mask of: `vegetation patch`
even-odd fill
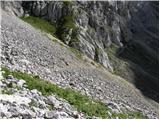
[[[77,44],[79,43],[78,34],[79,29],[76,25],[75,23],[76,15],[75,16],[74,11],[75,10],[69,8],[72,8],[73,2],[70,0],[66,0],[62,2],[64,3],[63,8],[67,10],[67,12],[68,10],[67,15],[63,15],[60,19],[57,26],[58,26],[57,29],[56,34],[59,38],[60,39],[66,44],[72,47],[75,45],[73,44]]]
[[[4,75],[4,77],[7,77],[8,75],[12,75],[16,78],[25,80],[28,87],[28,89],[33,90],[31,89],[36,89],[41,92],[42,92],[42,94],[46,96],[50,95],[55,94],[62,98],[67,100],[70,104],[76,107],[78,111],[85,113],[90,116],[95,116],[99,117],[106,118],[108,117],[107,113],[106,113],[108,109],[104,104],[99,102],[90,100],[89,97],[82,95],[78,92],[76,92],[70,89],[65,89],[59,88],[59,87],[55,85],[50,83],[50,82],[42,80],[36,77],[34,77],[31,75],[26,74],[21,72],[12,72],[5,68],[1,69],[6,72],[2,75]]]
[[[64,0],[63,3],[63,4],[67,6],[72,4],[72,0]]]
[[[110,59],[114,56],[112,55],[116,56],[117,51],[119,47],[115,44],[113,43],[112,43],[107,50],[108,56]]]
[[[32,100],[31,101],[29,104],[30,107],[34,107],[32,106],[37,107],[38,107],[38,105],[36,101]]]
[[[69,50],[75,54],[77,58],[82,59],[83,57],[82,53],[78,50],[74,48],[70,47],[69,46]]]
[[[73,43],[78,43],[79,41],[77,37],[77,33],[79,29],[78,28],[75,24],[74,22],[75,16],[71,15],[65,15],[67,16],[63,16],[60,21],[59,24],[59,26],[56,33],[57,33],[57,35],[62,41],[70,45]],[[68,40],[68,43],[67,42]]]
[[[54,105],[48,105],[48,108],[50,111],[55,109]]]
[[[0,92],[3,94],[7,94],[9,95],[13,94],[11,89],[4,89]]]
[[[104,67],[101,65],[101,64],[96,61],[91,61],[90,63],[98,68]]]
[[[54,36],[55,31],[56,33],[56,28],[54,24],[45,20],[41,18],[30,16],[26,17],[21,17],[22,20],[30,24],[34,27],[41,30],[42,31],[47,32],[45,33],[49,33]]]
[[[129,69],[128,70],[129,66],[128,63],[124,61],[117,57],[117,52],[119,48],[116,44],[112,43],[110,47],[106,50],[108,57],[113,68],[113,73],[122,77],[126,79],[128,79],[128,75]]]
[[[63,19],[62,22],[63,26],[62,24],[62,28],[69,28],[74,30],[77,29],[77,28],[74,23],[74,19],[75,19],[73,15],[67,15],[62,18]]]
[[[100,48],[95,48],[95,56],[94,57],[95,61],[98,61],[100,59],[98,57],[100,52]]]
[[[2,68],[3,71],[5,71],[5,73],[3,73],[4,78],[5,78],[9,75],[14,75],[12,76],[18,79],[21,79],[25,80],[28,87],[28,89],[33,90],[31,89],[36,89],[41,92],[42,92],[43,95],[46,96],[50,95],[55,94],[62,98],[66,100],[72,105],[76,107],[79,112],[82,112],[86,114],[86,115],[99,117],[102,118],[114,118],[118,116],[120,118],[130,118],[128,117],[135,118],[146,118],[141,113],[137,112],[132,112],[129,114],[119,114],[113,113],[112,116],[108,115],[107,111],[109,111],[109,110],[105,104],[98,101],[92,100],[87,96],[83,95],[79,92],[74,91],[71,89],[63,89],[47,81],[39,79],[38,77],[34,77],[34,76],[24,73],[20,72],[13,72],[6,68]],[[30,105],[33,106],[34,106],[34,103]]]
[[[133,112],[127,111],[129,112],[125,114],[121,113],[116,114],[118,113],[115,114],[115,113],[112,114],[113,118],[116,118],[117,117],[121,119],[134,119],[132,118],[137,119],[146,119],[148,118],[141,113],[139,112]]]

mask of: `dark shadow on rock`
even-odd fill
[[[159,66],[159,61],[154,61],[152,64],[148,59],[147,60],[148,56],[145,57],[143,51],[134,51],[130,48],[126,47],[127,48],[122,48],[123,50],[119,53],[119,57],[123,59],[124,60],[128,61],[130,64],[130,68],[134,73],[134,81],[132,82],[144,95],[145,96],[154,100],[157,102],[159,101],[159,69],[158,64]],[[145,64],[147,65],[144,65]]]
[[[159,102],[159,26],[159,9],[158,11],[159,3],[157,2],[146,2],[146,4],[139,9],[137,13],[136,11],[135,14],[132,14],[132,18],[129,22],[129,27],[132,33],[132,38],[128,41],[130,42],[125,43],[124,47],[121,48],[118,53],[119,57],[128,61],[129,61],[131,68],[133,71],[135,75],[134,83],[137,88],[141,90],[141,91],[145,96],[150,98],[156,101],[157,102]]]

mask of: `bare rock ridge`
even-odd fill
[[[158,25],[158,2],[119,2],[106,1],[102,2],[96,1],[87,2],[81,1],[70,2],[50,1],[31,1],[23,2],[1,2],[1,15],[2,13],[1,30],[2,34],[1,39],[2,53],[1,58],[2,66],[8,68],[13,71],[19,71],[37,75],[41,78],[49,81],[63,88],[71,88],[89,96],[93,98],[101,101],[110,107],[114,112],[123,112],[126,110],[136,110],[140,111],[149,118],[158,118],[158,87],[159,79],[158,69],[159,59],[158,52],[159,48],[158,43],[159,36],[158,35],[159,30]],[[34,28],[17,17],[30,16],[30,15],[45,19],[55,24],[56,28],[55,35],[67,45],[67,46],[54,42],[44,34]],[[70,51],[68,46],[73,47],[77,49],[89,57],[90,58],[84,57],[83,60],[79,59]],[[88,62],[94,60],[102,64],[106,69],[102,67],[97,67],[90,62]],[[61,112],[56,112],[60,117],[62,112],[67,117],[71,118],[72,116],[65,114],[65,110]],[[150,102],[144,97],[146,96],[156,101]],[[77,113],[80,118],[87,118],[83,114]],[[108,70],[115,73],[116,75],[111,74]],[[70,21],[75,24],[70,24]],[[1,107],[4,105],[0,103]],[[130,80],[132,84],[128,82]],[[29,91],[26,88],[25,91]]]

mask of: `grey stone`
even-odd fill
[[[67,118],[70,116],[65,112],[57,112],[58,118],[58,119],[62,119]]]
[[[50,119],[61,119],[68,118],[69,117],[67,113],[65,112],[60,112],[54,111],[50,111],[45,114],[45,118]]]
[[[48,119],[58,119],[58,114],[56,114],[56,111],[50,111],[46,112],[44,117]]]
[[[38,94],[38,90],[36,89],[35,89],[31,90],[32,95],[33,94],[37,94],[36,95]]]
[[[1,87],[6,87],[6,84],[3,84],[1,80],[0,82],[0,87],[3,88]]]
[[[2,1],[1,4],[2,5],[2,9],[4,9],[4,10],[9,12],[12,13],[12,14],[20,17],[23,16],[24,12],[23,8],[22,7],[22,2],[18,1],[11,2],[13,1],[8,2]]]
[[[75,119],[79,119],[80,117],[80,116],[77,111],[75,111],[73,112],[73,116]]]
[[[59,100],[58,100],[53,96],[49,96],[47,102],[46,100],[47,104],[55,105],[53,106],[56,107],[58,108],[60,105],[61,104]]]
[[[31,115],[26,113],[27,114],[22,114],[21,117],[22,115],[22,119],[32,119],[32,116]]]
[[[24,80],[20,80],[17,82],[17,86],[21,88],[23,87],[23,85],[27,82]]]
[[[113,111],[117,113],[121,112],[120,111],[120,110],[119,106],[115,103],[111,102],[106,105]]]

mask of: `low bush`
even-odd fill
[[[56,33],[56,29],[55,25],[50,22],[47,21],[41,18],[30,16],[26,17],[22,17],[21,19],[26,22],[30,24],[34,27],[40,29],[40,30],[51,34],[54,35],[55,31]]]

